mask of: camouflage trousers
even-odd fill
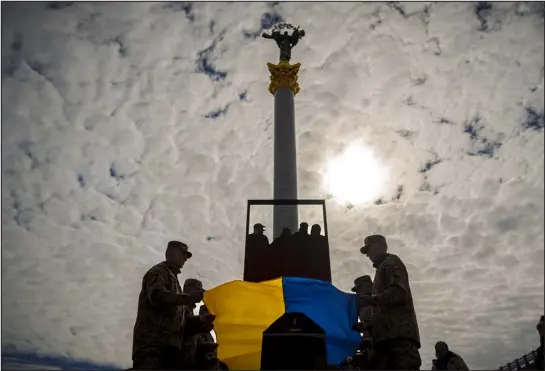
[[[380,370],[419,370],[422,363],[417,343],[408,339],[392,339],[375,345],[373,350],[374,352],[372,359],[373,369]]]
[[[138,370],[182,370],[182,356],[179,348],[173,347],[155,347],[140,350],[133,355],[133,369]]]

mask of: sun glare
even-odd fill
[[[325,178],[325,184],[328,191],[338,200],[343,203],[347,203],[355,205],[368,202],[374,200],[378,195],[381,186],[385,180],[385,172],[369,150],[357,145],[352,145],[346,149],[343,153],[329,162],[326,169]]]

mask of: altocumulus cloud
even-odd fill
[[[166,241],[172,238],[184,239],[195,253],[182,275],[201,278],[208,287],[241,277],[246,199],[272,196],[272,98],[267,91],[268,75],[265,62],[278,60],[277,46],[256,36],[275,19],[302,25],[308,34],[293,51],[293,61],[302,63],[300,82],[303,89],[296,99],[300,196],[304,198],[326,197],[323,178],[325,164],[355,140],[374,153],[389,175],[374,203],[344,206],[333,199],[328,204],[334,284],[348,291],[353,277],[374,271],[357,250],[367,232],[387,234],[393,252],[403,257],[410,273],[423,344],[423,368],[430,365],[435,340],[446,340],[474,369],[495,367],[536,346],[535,321],[543,311],[543,175],[543,106],[544,24],[542,3],[487,3],[487,7],[466,3],[196,3],[166,6],[162,3],[77,3],[52,6],[44,3],[2,3],[2,345],[13,354],[33,354],[121,367],[131,366],[132,330],[142,273],[161,259]],[[262,220],[270,225],[270,211],[262,211]],[[302,211],[302,219],[314,219],[313,211]]]

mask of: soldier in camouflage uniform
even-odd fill
[[[184,340],[182,346],[182,370],[193,370],[198,369],[196,362],[198,339],[201,333],[206,332],[210,332],[211,328],[209,329],[192,329],[186,326],[184,329]],[[200,280],[192,278],[188,278],[184,283],[183,290],[184,293],[189,295],[204,294],[205,291]],[[199,315],[195,315],[194,311],[196,307],[195,303],[188,305],[184,305],[184,313],[186,321],[198,322],[198,318],[213,316],[209,313],[199,313]]]
[[[189,251],[187,245],[179,241],[170,241],[166,249],[166,261],[153,266],[144,276],[138,302],[138,310],[133,335],[133,349],[132,353],[133,369],[179,369],[181,365],[180,351],[183,340],[184,324],[183,305],[190,305],[201,301],[203,296],[197,293],[191,295],[183,294],[177,276],[185,263],[192,255]],[[201,323],[189,325],[197,327]],[[209,325],[202,322],[202,326]]]
[[[455,353],[449,350],[448,345],[444,341],[440,341],[435,344],[435,353],[437,358],[433,360],[432,370],[459,370],[470,371],[466,364],[462,357]]]
[[[362,334],[362,342],[360,345],[359,349],[361,353],[354,358],[363,369],[368,369],[372,368],[372,358],[374,358],[374,354],[372,350],[372,334],[371,330],[372,326],[372,306],[358,306],[358,314],[360,321],[355,327],[356,330]],[[365,275],[359,277],[354,280],[354,287],[350,290],[357,294],[362,295],[372,295],[373,289],[373,281],[369,275]]]
[[[365,245],[360,249],[361,253],[368,256],[376,269],[373,285],[373,295],[358,295],[358,302],[362,307],[373,306],[372,325],[373,348],[376,358],[376,364],[375,369],[410,370],[419,370],[421,364],[419,331],[410,288],[408,274],[405,266],[398,256],[387,253],[387,246],[386,239],[380,235],[373,235],[365,238]]]
[[[197,370],[219,370],[219,362],[217,356],[217,345],[211,332],[203,332],[196,335],[196,349],[195,364]],[[207,307],[203,304],[199,309],[199,314],[202,315],[209,313]]]

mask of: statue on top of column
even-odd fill
[[[275,25],[271,34],[263,33],[261,37],[268,39],[273,39],[277,44],[280,50],[280,62],[289,62],[291,58],[291,49],[297,44],[299,40],[305,36],[305,31],[299,29],[299,26],[295,28],[289,24],[279,24]],[[287,30],[281,34],[281,30],[285,28],[292,29],[294,30],[290,36]]]

